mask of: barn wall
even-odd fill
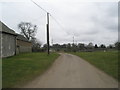
[[[0,60],[2,56],[2,46],[1,48],[2,44],[2,33],[0,31]]]
[[[2,44],[0,44],[0,47],[2,48],[2,57],[8,57],[8,56],[12,56],[15,55],[15,41],[16,40],[14,35],[6,34],[5,33],[2,33],[2,38],[1,39],[2,39]],[[2,46],[1,45],[2,45]]]
[[[24,41],[20,40],[17,40],[17,46],[16,53],[18,54],[19,53],[28,52],[32,52],[32,44],[29,42]]]

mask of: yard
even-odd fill
[[[16,56],[14,56],[7,58],[2,59],[2,82],[3,88],[8,88],[13,87],[17,85],[21,85],[25,83],[44,72],[46,69],[50,67],[50,66],[59,55],[55,53],[51,53],[49,56],[45,53],[28,53],[24,54],[20,54]]]
[[[99,51],[95,52],[81,52],[71,53],[78,56],[84,59],[98,68],[102,70],[113,77],[120,81],[120,78],[118,78],[118,51],[108,51],[106,52]],[[120,76],[120,71],[119,74]]]

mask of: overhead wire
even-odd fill
[[[47,13],[50,13],[48,12],[43,8],[42,7],[32,0],[30,1],[32,2],[40,8]]]
[[[43,8],[35,2],[32,0],[30,1],[32,2],[45,12],[48,13],[49,13],[49,14],[54,21],[58,24],[61,29],[65,29],[63,27],[53,15]]]
[[[66,30],[65,29],[54,16],[46,10],[39,5],[37,3],[32,0],[31,0],[32,2],[45,12],[48,13],[49,13],[49,15],[57,24],[62,30]],[[53,39],[52,38],[52,40],[53,40]],[[53,44],[53,41],[52,42]]]
[[[60,28],[64,30],[64,28],[55,17],[52,17],[54,16],[50,14],[51,18],[58,24]]]

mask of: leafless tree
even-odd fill
[[[30,24],[32,23],[26,22],[20,22],[22,23],[18,24],[18,28],[21,30],[21,34],[25,36],[28,40],[30,40],[35,37],[36,32],[37,30],[37,26],[35,25]]]
[[[34,38],[33,37],[31,41],[32,43],[32,51],[35,52],[40,51],[40,49],[42,44],[41,43],[38,39]]]

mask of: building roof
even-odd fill
[[[31,42],[29,40],[22,35],[15,33],[16,32],[5,25],[5,24],[0,21],[0,32],[8,34],[18,36],[16,38],[19,40],[26,41],[27,42]]]
[[[22,35],[18,34],[17,35],[17,39],[20,40],[28,42],[31,42],[29,40]]]
[[[9,34],[16,35],[15,31],[6,26],[5,24],[0,21],[0,32],[6,33]]]

